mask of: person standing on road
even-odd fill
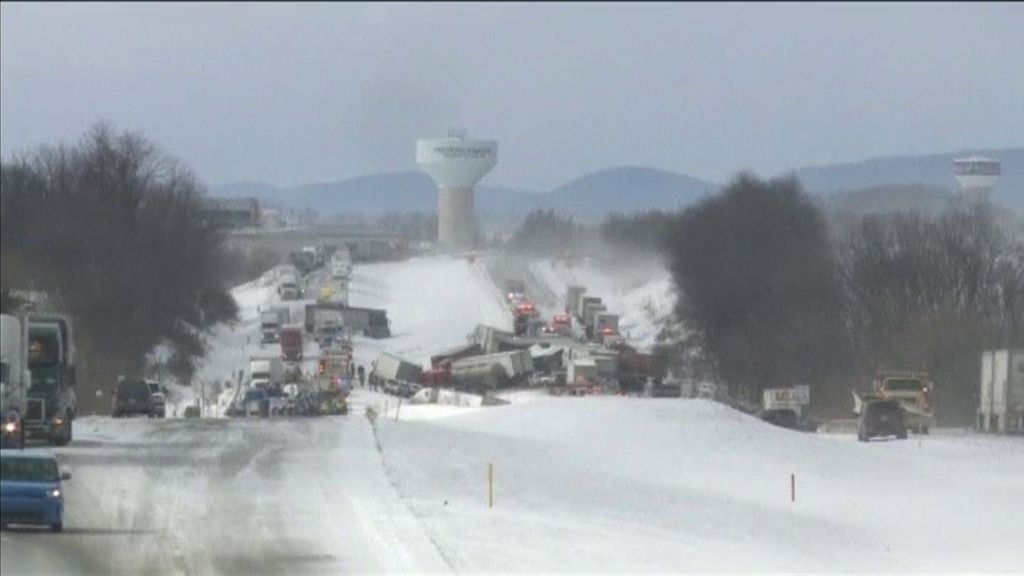
[[[365,387],[365,370],[363,366],[359,365],[357,370],[359,383],[360,383],[360,387]]]

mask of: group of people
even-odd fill
[[[357,365],[354,363],[349,363],[349,377],[354,382],[358,382],[361,388],[366,386],[366,372],[363,365]]]

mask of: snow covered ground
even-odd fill
[[[937,435],[896,442],[857,443],[852,435],[830,436],[800,433],[774,427],[718,404],[699,400],[658,400],[618,397],[574,399],[528,397],[509,406],[462,410],[442,418],[418,418],[417,411],[436,411],[439,407],[403,406],[400,419],[382,418],[376,422],[387,470],[404,501],[421,521],[453,569],[460,571],[692,571],[929,572],[1018,570],[1024,563],[1024,524],[1013,510],[1024,500],[1024,440],[971,434]],[[487,463],[496,469],[495,507],[488,510]],[[790,474],[796,477],[796,502],[790,502]]]
[[[511,318],[504,306],[500,292],[488,279],[484,263],[478,259],[472,263],[463,258],[438,256],[418,258],[400,262],[360,265],[355,267],[350,287],[350,304],[355,307],[386,308],[391,324],[392,338],[377,340],[360,337],[355,338],[355,354],[357,362],[368,364],[382,351],[387,351],[416,362],[428,364],[430,355],[467,343],[467,337],[478,324],[487,324],[511,330]]]

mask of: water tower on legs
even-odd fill
[[[450,130],[447,138],[427,139],[418,140],[416,146],[416,164],[433,179],[439,190],[438,223],[438,243],[445,249],[454,251],[472,249],[476,233],[473,205],[474,186],[497,164],[497,142],[467,139],[465,130]]]
[[[979,156],[954,159],[954,174],[959,186],[960,195],[969,202],[984,202],[988,200],[991,191],[1001,175],[1001,165],[999,159],[992,159]]]

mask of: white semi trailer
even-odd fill
[[[0,417],[2,417],[2,445],[24,448],[24,418],[27,408],[28,392],[32,382],[28,362],[28,335],[27,322],[22,318],[7,314],[0,316]]]
[[[1005,350],[984,351],[981,356],[980,401],[978,413],[978,429],[988,432],[1006,432],[1024,433],[1024,349],[1003,349]]]

